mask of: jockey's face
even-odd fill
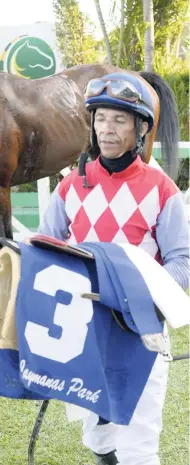
[[[95,115],[95,120],[94,127],[96,132],[98,144],[100,148],[101,154],[107,158],[118,158],[128,151],[135,147],[136,136],[135,123],[135,118],[133,114],[120,110],[104,108],[97,108]],[[142,122],[142,136],[146,133],[148,126],[146,122]]]

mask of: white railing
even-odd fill
[[[179,148],[188,148],[189,150],[190,146],[190,141],[180,141],[179,144]],[[156,148],[161,148],[161,143],[159,142],[154,142],[153,147]]]
[[[48,206],[50,197],[50,181],[49,177],[47,177],[37,181],[38,195],[39,217],[40,222],[42,221],[43,217],[44,214]],[[13,233],[14,239],[20,241],[24,239],[25,238],[32,236],[34,233],[21,223],[18,219],[13,216],[12,217],[12,222],[13,228],[17,230],[17,231]],[[60,173],[64,176],[65,176],[70,173],[70,169],[71,168],[67,167],[60,171]]]
[[[24,239],[25,238],[32,236],[33,234],[29,229],[22,224],[19,220],[12,216],[12,222],[13,228],[14,228],[18,231],[13,233],[13,238],[18,241],[20,241]]]

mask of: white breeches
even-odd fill
[[[168,369],[169,363],[165,362],[163,356],[158,355],[151,372],[143,392],[140,398],[129,426],[119,426],[111,423],[104,425],[97,425],[98,417],[95,413],[89,413],[89,417],[83,421],[83,444],[93,451],[99,454],[105,454],[115,449],[117,458],[120,465],[160,465],[160,461],[158,456],[159,446],[159,439],[162,428],[162,414],[167,387]]]

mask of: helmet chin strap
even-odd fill
[[[143,136],[141,135],[142,131],[142,121],[137,115],[135,118],[136,140],[135,147],[136,148],[132,149],[135,153],[136,154],[141,155],[139,156],[143,159],[144,146],[144,142],[145,136]]]
[[[99,155],[100,153],[100,149],[97,142],[97,138],[96,133],[94,128],[95,118],[95,110],[91,111],[91,124],[90,141],[91,146],[90,149],[88,151],[92,159],[96,159]]]

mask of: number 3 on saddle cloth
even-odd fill
[[[91,410],[108,421],[118,424],[128,424],[143,390],[159,350],[164,353],[162,342],[162,334],[163,326],[156,315],[153,300],[174,328],[190,323],[187,317],[188,298],[167,272],[142,250],[129,245],[124,248],[118,245],[102,243],[91,243],[79,244],[79,247],[69,246],[60,241],[35,236],[31,241],[34,246],[4,240],[0,256],[0,396],[33,399],[49,399],[53,398]],[[156,271],[159,275],[156,285],[150,281]],[[114,308],[121,317],[114,318],[110,308]],[[116,323],[118,319],[124,323],[125,329]],[[179,301],[183,311],[178,314]],[[173,294],[173,299],[168,300],[168,293]],[[142,262],[148,265],[143,269]],[[161,288],[163,296],[159,298]],[[158,292],[158,281],[161,286]],[[168,292],[164,292],[167,284]]]

